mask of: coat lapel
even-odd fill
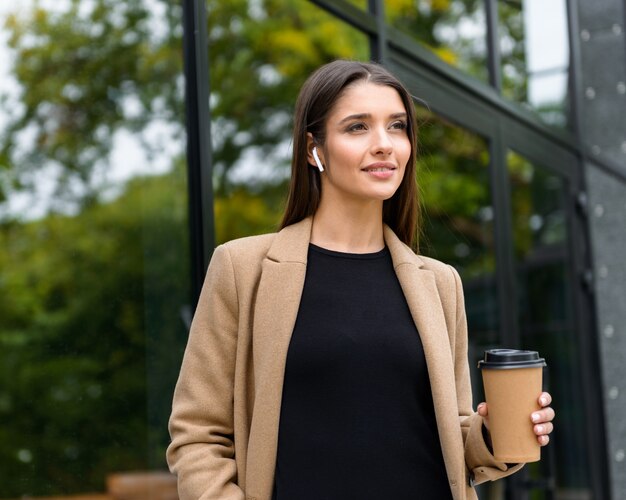
[[[433,272],[423,268],[423,260],[400,241],[390,228],[385,225],[385,240],[391,254],[395,270],[422,342],[429,375],[438,430],[445,464],[449,478],[463,477],[464,469],[464,459],[454,450],[463,450],[463,446],[456,392],[455,375],[449,336],[441,300]]]
[[[249,496],[261,499],[270,498],[272,494],[284,373],[288,348],[296,320],[305,278],[307,257],[311,228],[311,219],[307,218],[301,222],[287,227],[277,234],[263,262],[254,311],[253,330],[253,358],[255,389],[255,410],[252,418],[248,451],[246,487]]]

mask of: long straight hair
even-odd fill
[[[416,176],[416,167],[417,129],[414,105],[410,94],[394,75],[379,64],[342,60],[336,60],[317,69],[306,81],[300,91],[295,107],[293,135],[293,149],[290,184],[286,208],[280,225],[281,229],[314,214],[319,206],[321,195],[321,183],[320,172],[308,163],[307,133],[311,133],[316,145],[323,146],[326,138],[326,121],[333,107],[348,86],[361,81],[391,87],[397,91],[403,103],[407,116],[407,133],[411,146],[411,153],[400,185],[392,197],[383,202],[383,222],[387,224],[402,241],[416,251],[418,247],[419,221],[420,212]]]

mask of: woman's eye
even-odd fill
[[[349,131],[361,131],[366,129],[365,124],[361,123],[357,123],[350,125],[348,128]]]
[[[397,121],[392,124],[391,128],[401,130],[405,130],[407,127],[407,123],[403,121]]]

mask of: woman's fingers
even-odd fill
[[[537,437],[540,446],[545,446],[549,443],[550,439],[548,435],[542,435]]]
[[[483,417],[489,416],[488,415],[488,408],[486,403],[484,402],[483,402],[479,404],[477,408],[477,413]]]
[[[489,430],[489,426],[488,409],[487,405],[484,401],[477,406],[477,413],[481,416],[483,420],[483,424],[486,429]]]
[[[535,412],[531,415],[531,419],[535,425],[534,425],[533,430],[537,437],[538,443],[542,446],[546,446],[550,440],[549,434],[553,431],[554,427],[552,421],[555,417],[555,412],[552,408],[548,406],[552,400],[551,396],[547,393],[543,393],[539,398],[539,402],[543,409]]]
[[[546,435],[550,434],[553,430],[553,425],[551,422],[547,422],[547,423],[536,425],[532,428],[537,436]]]
[[[532,413],[531,418],[532,422],[536,424],[540,424],[546,422],[550,422],[554,419],[555,415],[554,410],[550,407],[537,411]]]
[[[539,397],[538,399],[539,403],[542,407],[546,407],[550,405],[552,401],[552,398],[550,394],[546,392],[543,392]]]

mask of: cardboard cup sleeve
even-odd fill
[[[506,349],[495,349],[485,352],[485,358],[479,362],[482,375],[489,416],[489,427],[495,460],[508,463],[526,463],[540,460],[541,454],[540,446],[534,433],[531,418],[533,412],[540,409],[538,398],[542,391],[542,377],[545,360],[539,357],[537,352]]]

